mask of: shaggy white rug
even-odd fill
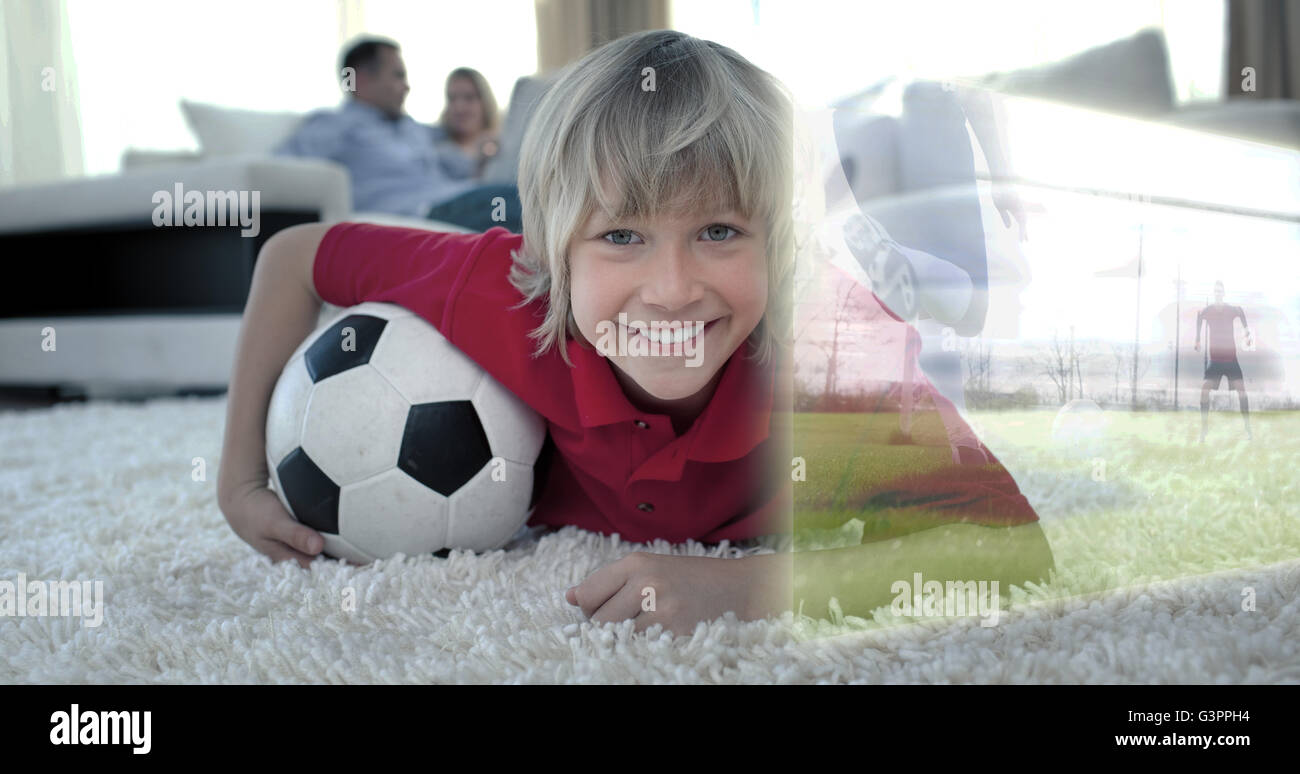
[[[808,638],[821,630],[793,619],[741,623],[731,618],[698,626],[692,636],[635,635],[630,625],[592,625],[564,600],[564,590],[604,564],[634,550],[734,556],[766,550],[760,546],[634,545],[569,528],[489,554],[390,560],[359,568],[319,560],[307,571],[289,563],[274,566],[233,535],[214,499],[225,400],[191,398],[135,403],[66,404],[43,410],[0,414],[0,580],[103,580],[105,600],[103,623],[93,628],[67,617],[0,617],[0,682],[9,683],[419,683],[506,682],[520,683],[1085,682],[1198,683],[1300,681],[1300,560],[1054,600],[1015,589],[1019,601],[991,628],[974,619],[924,620],[841,635]],[[1241,609],[1244,586],[1255,589],[1255,611]],[[204,480],[194,480],[198,457],[206,468]],[[344,594],[355,595],[355,610],[344,610]]]

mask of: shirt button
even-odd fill
[[[634,424],[638,427],[642,429],[646,429],[650,426],[645,421],[638,419],[634,420]]]
[[[652,503],[647,502],[643,502],[638,504],[637,508],[642,511],[647,512],[651,512],[655,509]]]

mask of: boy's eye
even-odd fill
[[[729,233],[739,233],[732,227],[720,224],[715,224],[706,228],[703,233],[707,241],[725,241],[728,237]]]
[[[640,239],[632,232],[625,229],[618,229],[605,233],[602,238],[611,243],[617,245],[625,245],[634,244],[633,239]]]
[[[641,239],[636,233],[626,229],[617,229],[604,233],[601,238],[612,244],[622,246],[641,243]],[[723,224],[713,224],[705,229],[702,233],[706,241],[720,242],[740,233],[737,229]]]

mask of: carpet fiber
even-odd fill
[[[539,537],[529,535],[502,552],[386,560],[361,568],[319,560],[308,570],[260,557],[231,531],[214,503],[225,398],[186,398],[136,404],[90,402],[0,415],[0,580],[103,580],[105,618],[97,628],[70,617],[0,617],[0,683],[299,683],[512,682],[516,683],[1091,682],[1185,683],[1300,681],[1300,560],[1135,585],[1104,592],[1061,594],[1068,572],[1051,588],[1016,589],[997,626],[981,627],[977,618],[920,620],[903,624],[856,620],[858,632],[828,636],[842,629],[795,618],[741,623],[730,617],[697,627],[692,635],[633,634],[630,623],[594,626],[564,600],[564,590],[599,567],[635,550],[734,557],[769,550],[770,546],[634,545],[571,528]],[[1053,496],[1056,479],[1034,482],[1020,481],[1029,499]],[[1243,610],[1243,587],[1254,589],[1255,610]]]

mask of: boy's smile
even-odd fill
[[[661,215],[651,219],[610,220],[598,211],[578,230],[570,247],[571,307],[576,324],[585,339],[613,363],[616,375],[633,404],[644,410],[675,415],[697,415],[707,403],[726,362],[762,320],[767,300],[766,235],[761,222],[753,222],[734,212]]]

